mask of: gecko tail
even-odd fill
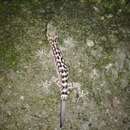
[[[65,107],[66,101],[65,100],[61,100],[60,107],[60,127],[61,129],[64,125],[65,115]]]

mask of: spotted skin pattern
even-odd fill
[[[58,46],[59,45],[58,36],[59,35],[56,34],[52,35],[48,35],[48,39],[50,46],[51,44],[51,50],[52,48],[53,55],[55,62],[57,72],[60,84],[59,87],[60,85],[61,99],[63,100],[67,100],[68,95],[70,92],[68,82],[68,76],[69,72],[68,67],[65,63],[62,53]]]
[[[70,92],[73,88],[73,87],[69,85],[68,78],[69,71],[68,67],[65,63],[62,53],[59,47],[59,42],[57,33],[50,33],[52,34],[47,34],[47,38],[51,47],[53,53],[53,57],[55,62],[56,69],[58,76],[58,85],[60,88],[61,97],[60,112],[60,128],[62,128],[64,124],[65,111],[65,107],[66,101]],[[77,95],[79,95],[78,93]]]

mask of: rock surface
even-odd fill
[[[76,1],[70,0],[53,1],[51,0],[34,0],[30,1],[24,0],[20,1],[14,0],[6,0],[0,2],[0,71],[0,130],[59,130],[59,111],[60,97],[58,88],[55,83],[54,83],[57,77],[50,47],[47,40],[46,35],[49,26],[50,31],[54,31],[54,27],[59,35],[60,47],[63,52],[64,57],[70,69],[70,81],[75,85],[81,86],[82,96],[77,104],[76,102],[75,93],[72,93],[67,103],[67,110],[64,130],[127,130],[130,128],[129,121],[129,113],[130,73],[130,47],[129,43],[130,35],[130,10],[129,3],[122,0],[112,3],[95,0],[92,2],[85,0]]]

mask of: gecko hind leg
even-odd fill
[[[81,97],[81,93],[80,86],[79,85],[73,86],[73,83],[70,84],[72,85],[67,88],[71,91],[75,90],[76,94],[76,97],[77,101],[75,102],[78,102]]]

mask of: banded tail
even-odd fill
[[[60,107],[60,128],[63,128],[64,124],[65,117],[65,113],[66,101],[65,100],[61,100]]]

